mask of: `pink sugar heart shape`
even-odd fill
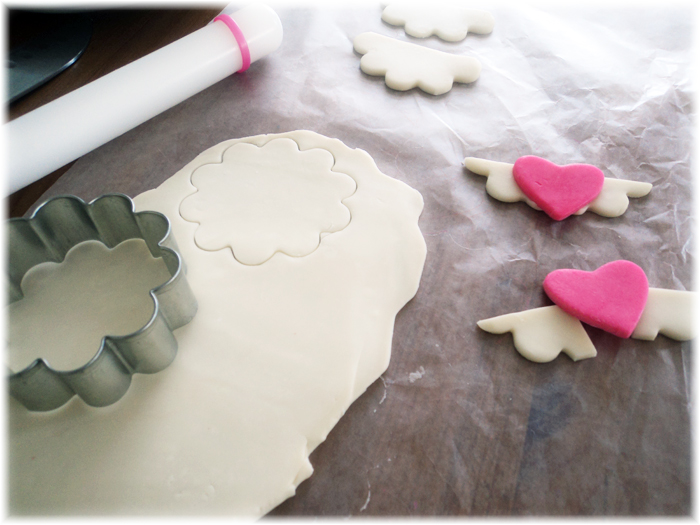
[[[516,160],[513,169],[513,176],[516,183],[527,197],[552,218],[556,220],[562,220],[589,204],[598,196],[602,188],[604,180],[604,174],[599,168],[586,164],[575,164],[560,166],[544,159],[534,156],[525,156]]]
[[[569,269],[557,270],[548,274],[543,283],[544,290],[553,302],[563,310],[583,322],[623,338],[630,337],[640,319],[647,300],[649,287],[647,278],[644,272],[638,265],[626,260],[618,260],[606,264],[592,272]]]

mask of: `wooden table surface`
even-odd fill
[[[11,104],[8,109],[8,118],[12,120],[29,112],[181,38],[204,26],[224,8],[216,5],[201,9],[168,9],[106,10],[87,11],[93,23],[93,33],[88,46],[83,54],[75,63],[49,82]],[[32,38],[41,32],[57,26],[73,14],[68,13],[50,14],[16,10],[10,10],[8,18],[9,24],[9,49]],[[74,164],[71,162],[8,197],[7,207],[10,217],[20,217]]]

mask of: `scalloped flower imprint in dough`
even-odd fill
[[[406,33],[414,37],[423,38],[435,35],[445,41],[456,42],[465,39],[468,32],[479,34],[488,34],[492,32],[495,22],[493,16],[484,10],[470,9],[460,5],[439,2],[421,3],[400,1],[402,2],[391,2],[384,10],[382,14],[382,20],[392,25],[403,26]]]
[[[371,32],[359,34],[354,40],[354,50],[363,55],[360,64],[362,71],[371,76],[385,76],[386,85],[394,90],[405,91],[417,87],[427,93],[434,95],[441,95],[451,90],[453,82],[470,83],[477,80],[481,71],[481,64],[476,58],[452,54],[402,41]]]
[[[356,192],[356,182],[348,175],[331,170],[336,160],[329,151],[321,149],[299,150],[297,143],[290,139],[283,138],[273,140],[261,147],[245,143],[234,144],[224,152],[222,163],[203,165],[192,173],[191,181],[198,191],[184,199],[180,206],[180,213],[184,220],[200,224],[195,233],[195,241],[198,247],[209,252],[230,248],[238,262],[249,265],[262,264],[278,252],[295,257],[307,256],[318,248],[324,234],[337,232],[347,227],[351,220],[350,211],[341,201]]]

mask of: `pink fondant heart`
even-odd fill
[[[604,265],[592,272],[567,269],[554,271],[548,274],[543,284],[546,293],[554,303],[567,313],[592,326],[602,329],[620,337],[627,338],[632,334],[642,314],[647,300],[649,287],[647,278],[644,272],[638,265],[626,260],[618,260]]]
[[[526,196],[552,218],[556,220],[562,220],[589,204],[598,196],[602,188],[604,177],[603,172],[595,166],[584,164],[576,164],[560,166],[541,158],[534,156],[525,156],[518,159],[514,164],[513,171],[514,180]]]

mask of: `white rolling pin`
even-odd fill
[[[283,31],[279,17],[270,7],[260,4],[251,4],[228,15],[228,6],[214,22],[183,38],[10,122],[5,125],[9,162],[7,195],[35,181],[179,103],[277,49],[281,43]]]

